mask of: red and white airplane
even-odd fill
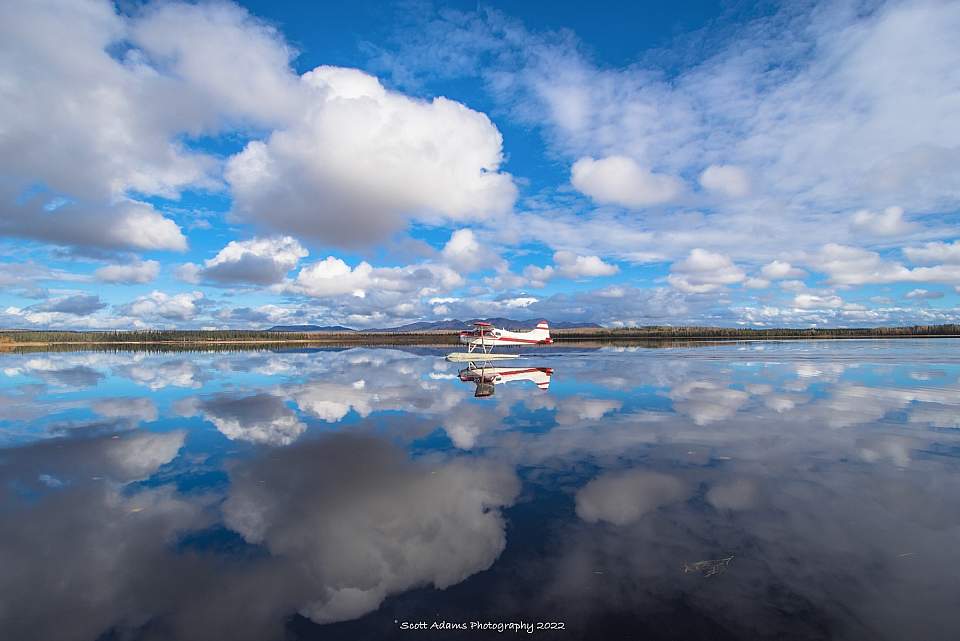
[[[464,331],[460,333],[460,342],[468,346],[468,352],[472,353],[478,348],[485,353],[489,352],[494,346],[507,345],[535,345],[552,344],[548,323],[540,320],[535,329],[524,332],[518,332],[495,328],[490,323],[482,322],[474,322],[475,329],[471,331]]]

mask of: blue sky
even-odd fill
[[[379,327],[419,320],[497,316],[600,322],[605,325],[690,324],[765,326],[836,326],[958,322],[960,291],[960,118],[960,4],[944,2],[738,4],[732,3],[591,3],[349,3],[121,3],[51,0],[0,8],[0,326],[45,328],[248,327],[308,323]]]

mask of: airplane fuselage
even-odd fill
[[[525,332],[519,332],[490,327],[482,327],[472,331],[464,331],[460,333],[460,343],[475,347],[488,347],[504,345],[533,345],[552,344],[548,326],[546,322],[541,322],[535,329]]]

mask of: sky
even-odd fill
[[[960,323],[960,2],[623,3],[505,2],[198,3],[85,0],[36,0],[29,3],[0,3],[0,327],[41,329],[262,328],[278,324],[338,324],[356,328],[389,327],[415,321],[499,316],[620,326],[682,324],[758,327],[867,326]]]

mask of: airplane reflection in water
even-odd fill
[[[515,365],[511,367],[495,367],[486,362],[470,362],[467,367],[459,371],[459,379],[464,382],[473,382],[476,386],[474,397],[480,398],[492,396],[495,392],[495,385],[516,381],[530,381],[543,390],[548,390],[553,373],[553,368],[537,367],[524,367],[520,365]]]

